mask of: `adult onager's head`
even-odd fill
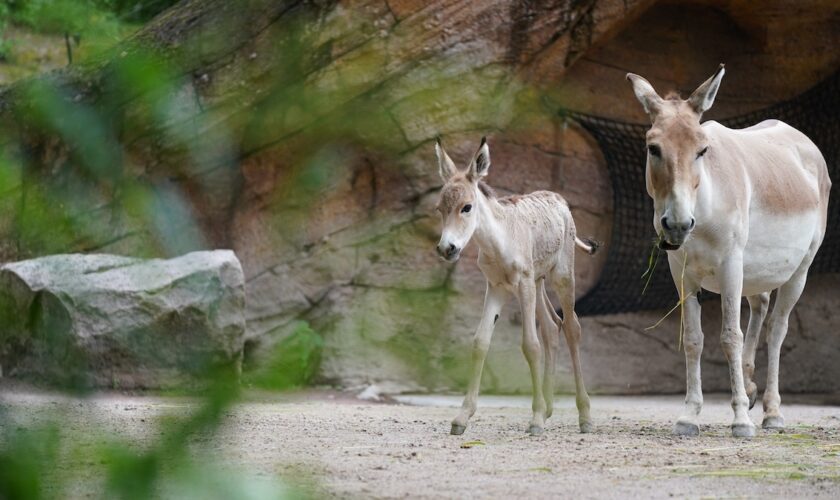
[[[682,245],[696,225],[695,212],[696,195],[701,181],[701,171],[704,167],[704,158],[709,148],[708,139],[700,124],[701,115],[712,106],[724,73],[724,68],[722,64],[716,73],[696,89],[688,99],[684,100],[676,96],[660,97],[647,80],[635,74],[628,74],[627,78],[632,82],[634,93],[650,117],[652,124],[646,135],[647,154],[646,184],[648,192],[654,201],[654,225],[663,237],[663,249],[677,249]]]
[[[482,188],[481,179],[486,176],[490,165],[490,158],[486,138],[482,138],[480,147],[465,170],[459,170],[441,146],[440,139],[436,142],[435,149],[439,165],[439,173],[444,183],[437,208],[442,218],[443,228],[437,251],[439,255],[449,262],[456,261],[476,230],[478,222],[478,211],[474,210],[478,197],[478,190]]]

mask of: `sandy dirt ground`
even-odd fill
[[[793,403],[783,397],[783,410],[789,426],[783,433],[760,431],[754,440],[731,439],[728,428],[732,413],[724,396],[707,397],[701,420],[700,438],[672,438],[669,426],[681,409],[681,397],[592,397],[593,434],[579,435],[573,397],[561,397],[543,436],[526,436],[530,401],[524,397],[482,397],[478,413],[463,436],[448,436],[449,423],[461,398],[453,396],[403,397],[399,403],[368,403],[338,392],[316,391],[284,396],[252,394],[230,410],[218,435],[200,437],[191,449],[198,459],[212,460],[255,478],[277,478],[290,484],[305,483],[314,489],[316,496],[350,498],[459,498],[482,497],[506,498],[753,497],[811,497],[840,498],[840,406]],[[195,401],[185,398],[103,393],[82,400],[0,383],[0,401],[5,414],[0,424],[17,431],[59,417],[60,432],[76,444],[60,468],[75,481],[68,494],[75,497],[97,496],[103,480],[100,465],[76,462],[79,452],[116,438],[142,449],[159,438],[159,416],[185,415],[197,408]],[[757,406],[750,415],[759,424],[762,414]]]

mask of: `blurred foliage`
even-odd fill
[[[17,41],[6,33],[8,25],[15,25],[27,28],[35,32],[50,35],[58,35],[66,37],[65,45],[70,45],[66,49],[74,62],[83,62],[97,55],[137,29],[140,23],[147,21],[167,8],[175,4],[178,0],[0,0],[0,60],[9,60],[13,58],[13,49]]]
[[[204,219],[202,210],[222,197],[238,201],[245,159],[272,150],[273,161],[250,166],[249,175],[274,179],[270,193],[259,193],[261,208],[272,217],[269,246],[301,252],[311,248],[310,218],[338,179],[351,177],[353,165],[369,158],[394,158],[412,145],[376,91],[388,58],[384,46],[356,41],[359,30],[341,29],[348,41],[329,38],[330,23],[354,24],[353,13],[324,18],[324,29],[311,29],[312,19],[322,19],[319,2],[290,10],[270,28],[270,48],[219,76],[211,72],[253,28],[247,15],[186,35],[165,54],[136,40],[119,45],[140,23],[174,2],[111,0],[0,0],[0,19],[46,33],[69,34],[77,63],[107,53],[95,68],[81,64],[17,84],[0,94],[0,208],[6,216],[0,218],[0,262],[59,252],[111,252],[143,257],[164,257],[231,243],[218,235],[221,217]],[[92,473],[105,478],[103,498],[195,497],[208,498],[306,496],[312,492],[284,487],[285,477],[264,484],[225,472],[194,458],[189,446],[196,437],[212,437],[241,393],[235,373],[215,367],[203,374],[203,390],[190,392],[198,407],[192,415],[160,421],[161,437],[142,449],[114,437],[106,446],[81,452]],[[51,472],[68,457],[58,451],[72,447],[73,440],[62,427],[60,413],[52,424],[22,426],[0,409],[0,498],[59,498],[67,496],[65,481]],[[371,310],[356,310],[346,319],[355,335],[370,339],[408,365],[425,355],[417,331],[440,332],[449,297],[446,285],[398,294],[389,304],[379,304],[379,295],[369,295]],[[499,68],[480,69],[470,82],[429,64],[423,78],[402,81],[393,98],[400,113],[409,116],[444,98],[441,113],[485,113],[474,120],[483,123],[511,112],[501,105],[506,88],[484,85],[484,78],[499,78]],[[290,334],[244,375],[244,382],[282,392],[311,383],[318,372],[324,341],[317,319],[303,315]],[[381,226],[347,244],[358,260],[365,244],[389,247]],[[328,69],[334,46],[363,47]],[[437,368],[424,361],[411,367],[421,378]],[[71,392],[84,393],[84,382],[80,377]],[[466,131],[477,126],[466,119],[457,125]],[[383,315],[396,319],[393,323],[382,323]],[[331,266],[327,255],[317,265]]]

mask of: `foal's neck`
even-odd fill
[[[487,196],[480,190],[476,190],[476,208],[479,218],[477,226],[474,233],[475,240],[482,252],[492,254],[498,254],[502,251],[505,244],[505,240],[503,233],[503,226],[500,219],[500,206],[496,200]]]

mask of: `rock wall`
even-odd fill
[[[558,105],[638,122],[641,113],[623,76],[625,71],[650,72],[652,81],[691,89],[721,61],[730,63],[718,110],[726,114],[793,95],[837,66],[837,55],[820,47],[837,46],[836,5],[816,3],[795,19],[785,13],[791,2],[769,2],[759,17],[749,2],[711,0],[676,6],[645,0],[562,2],[492,0],[487,2],[386,0],[331,2],[251,2],[243,9],[219,0],[187,0],[146,26],[112,61],[86,72],[67,71],[52,77],[71,90],[74,101],[96,106],[107,100],[108,75],[141,47],[152,47],[159,58],[178,66],[166,127],[143,126],[144,100],[128,93],[120,107],[122,161],[129,176],[152,194],[160,214],[148,221],[125,209],[124,193],[102,189],[76,204],[68,221],[94,220],[83,237],[58,240],[37,227],[21,227],[27,181],[50,186],[50,193],[71,191],[78,162],[67,145],[26,129],[26,174],[2,199],[9,215],[1,221],[4,261],[52,251],[100,251],[130,255],[171,255],[213,246],[233,248],[244,266],[247,297],[246,369],[304,320],[325,337],[320,380],[345,386],[376,383],[386,390],[448,390],[463,387],[468,369],[468,348],[481,306],[483,285],[472,246],[455,266],[440,262],[433,251],[440,225],[433,211],[439,185],[431,140],[440,133],[456,163],[465,164],[481,136],[488,134],[493,162],[488,182],[503,193],[553,189],[568,198],[580,233],[609,243],[612,191],[597,145],[575,125],[556,118]],[[584,319],[584,370],[589,386],[600,392],[681,392],[684,363],[676,348],[677,319],[666,320],[658,330],[646,331],[665,311]],[[823,348],[831,318],[824,311],[837,277],[813,278],[784,352],[783,368],[808,359],[818,374],[786,373],[782,390],[837,391],[833,351]],[[520,326],[511,301],[496,329],[483,383],[486,390],[505,392],[529,391],[527,368],[520,350]],[[727,390],[728,382],[717,345],[714,303],[703,309],[708,338],[704,385],[707,390]],[[578,254],[578,295],[596,281],[606,253],[593,258]],[[796,32],[809,57],[796,60],[777,38]],[[0,95],[0,113],[14,129],[16,88]],[[561,357],[562,389],[572,389],[567,358]],[[195,42],[220,31],[227,35],[221,44]],[[725,93],[731,74],[740,89],[731,102]],[[794,76],[773,79],[774,62]],[[715,29],[707,34],[691,22],[699,17]],[[762,82],[751,95],[747,91],[754,80]],[[799,21],[811,18],[808,31]]]

